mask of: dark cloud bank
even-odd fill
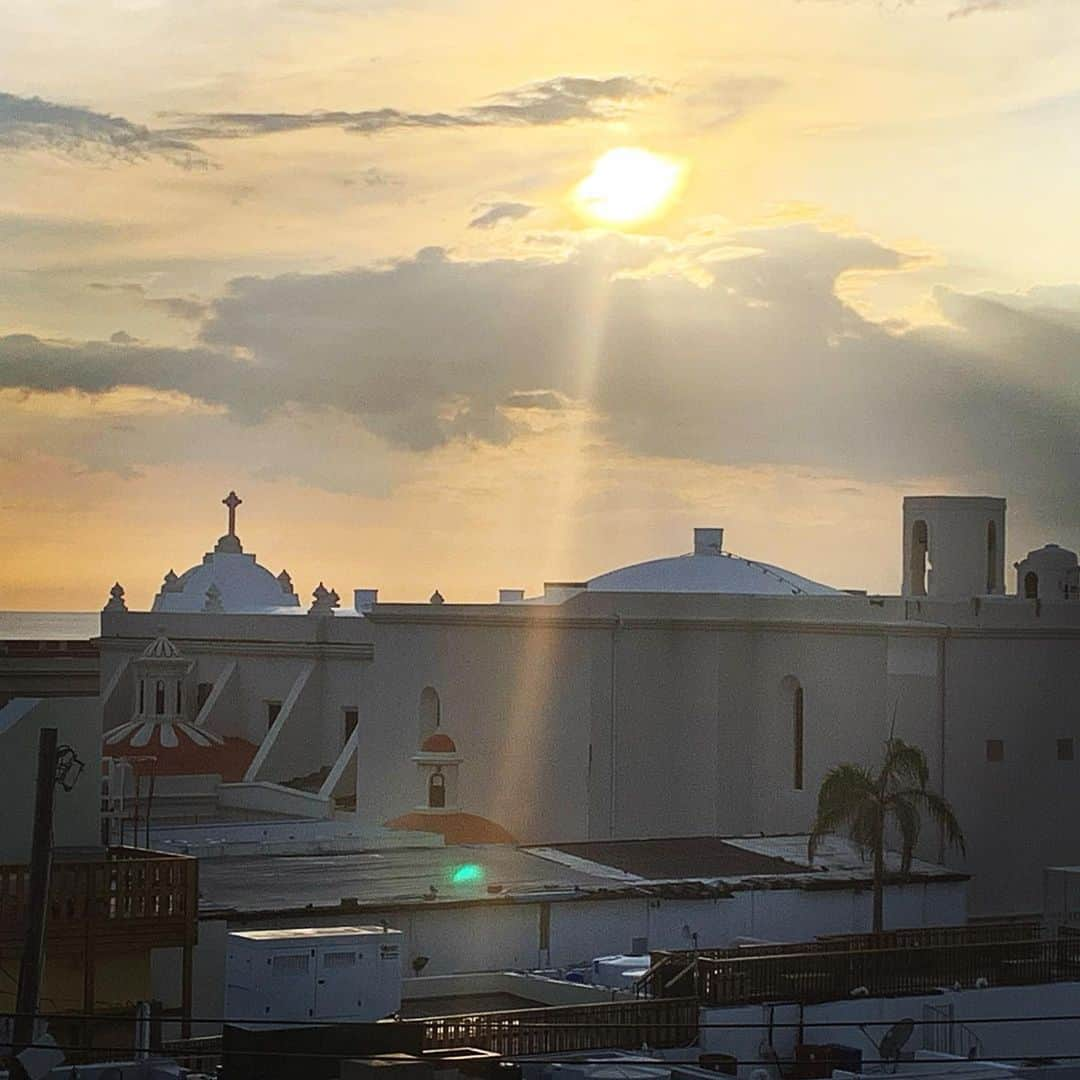
[[[516,437],[516,409],[560,409],[582,396],[582,370],[596,370],[590,401],[608,437],[635,453],[730,464],[794,464],[869,479],[947,476],[1024,498],[1045,522],[1073,525],[1080,487],[1076,448],[1080,441],[1080,321],[1061,290],[1025,302],[939,290],[936,300],[951,326],[903,330],[870,322],[834,295],[837,276],[858,267],[886,271],[902,266],[903,257],[866,239],[840,236],[802,226],[745,233],[735,243],[758,250],[748,257],[709,261],[709,252],[696,252],[716,278],[705,288],[676,276],[639,278],[616,275],[657,254],[646,244],[610,239],[562,261],[455,262],[434,248],[386,268],[236,280],[201,323],[201,347],[181,351],[128,343],[55,344],[24,335],[0,338],[0,386],[98,393],[123,384],[177,391],[226,408],[239,422],[256,423],[285,408],[342,411],[393,446],[421,452],[462,437],[500,444]],[[596,356],[582,356],[582,340],[596,340]],[[599,335],[582,333],[601,319]]]
[[[179,117],[173,126],[155,130],[120,117],[82,107],[51,102],[40,98],[0,93],[0,151],[43,150],[95,159],[136,161],[159,157],[186,168],[207,168],[211,161],[198,143],[205,140],[236,139],[318,128],[335,128],[346,132],[371,135],[402,128],[430,129],[505,126],[546,126],[619,117],[634,102],[664,92],[654,81],[625,74],[606,78],[563,76],[509,90],[475,106],[444,112],[411,112],[389,107],[350,111],[210,113]]]

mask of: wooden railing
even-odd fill
[[[151,941],[162,946],[194,944],[197,928],[197,861],[190,857],[129,848],[107,850],[87,857],[56,853],[51,872],[47,933],[50,943],[94,941],[98,943]],[[21,948],[25,927],[30,871],[26,865],[0,865],[0,948]]]
[[[644,1045],[655,1048],[679,1047],[693,1043],[698,1033],[698,1002],[694,999],[667,999],[652,1001],[632,1001],[518,1010],[424,1019],[423,1049],[469,1046],[492,1050],[508,1056],[560,1053],[597,1049],[606,1047],[637,1049]]]
[[[957,984],[965,987],[1039,984],[1080,978],[1080,938],[1062,938],[964,942],[872,949],[816,950],[722,957],[700,956],[687,962],[681,954],[662,959],[650,969],[648,985],[655,994],[692,993],[704,1004],[727,1005],[782,1001],[815,1002],[846,999],[858,988],[873,996],[928,992]]]

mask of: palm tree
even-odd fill
[[[811,828],[808,844],[808,860],[812,862],[821,840],[827,834],[843,830],[859,848],[873,855],[873,932],[883,930],[883,890],[885,870],[885,834],[890,821],[895,823],[901,839],[901,874],[908,874],[922,825],[921,810],[942,830],[946,844],[965,852],[964,837],[951,805],[941,796],[927,789],[929,770],[923,750],[891,735],[885,742],[884,759],[876,773],[867,767],[849,763],[838,764],[827,773],[819,790],[816,816]]]

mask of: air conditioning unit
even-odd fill
[[[226,1018],[232,1022],[267,1019],[284,1022],[314,1019],[337,1020],[378,1020],[396,1013],[400,1009],[403,934],[398,930],[366,926],[240,931],[228,933],[226,969]]]

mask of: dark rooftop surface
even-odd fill
[[[646,879],[709,878],[806,873],[808,867],[781,858],[762,854],[736,846],[716,837],[683,838],[585,842],[548,845],[553,849],[574,857],[617,869]]]
[[[506,992],[490,992],[403,1000],[398,1014],[404,1019],[415,1019],[436,1016],[447,1016],[537,1008],[544,1008],[541,1003]]]
[[[300,910],[306,907],[336,907],[347,897],[363,904],[411,901],[441,902],[497,898],[504,891],[518,894],[576,885],[611,885],[602,874],[570,869],[504,844],[426,848],[406,848],[335,855],[235,857],[200,861],[200,909],[204,912],[215,909],[242,912]]]

